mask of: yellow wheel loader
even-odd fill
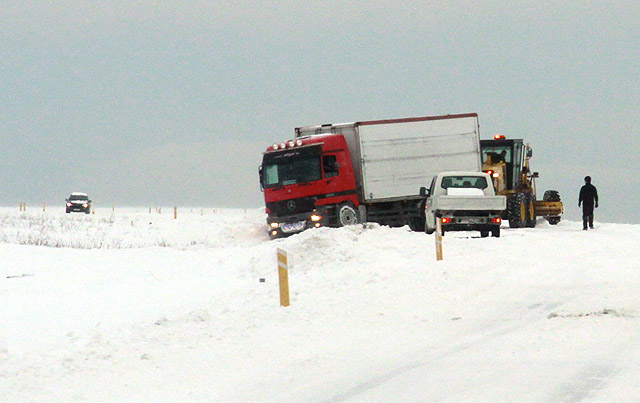
[[[542,200],[537,200],[535,179],[539,177],[538,172],[531,172],[529,162],[532,156],[532,150],[529,144],[525,145],[522,139],[508,139],[502,135],[497,135],[491,140],[480,140],[482,156],[483,170],[492,177],[496,193],[507,196],[507,208],[503,213],[503,219],[508,220],[511,228],[536,227],[536,217],[543,216],[550,224],[554,225],[560,222],[563,207],[558,190],[546,190]]]

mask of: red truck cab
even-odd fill
[[[308,228],[324,226],[339,226],[353,223],[358,221],[357,211],[359,204],[355,177],[347,144],[342,134],[326,134],[299,138],[272,145],[264,152],[262,164],[259,171],[261,187],[263,188],[267,217],[267,224],[270,237],[274,238],[299,232]],[[342,209],[348,213],[337,216]]]

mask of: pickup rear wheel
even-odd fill
[[[344,203],[339,206],[338,211],[338,226],[342,227],[344,226],[358,224],[358,214],[354,207],[349,203]]]
[[[495,226],[497,227],[493,228],[491,232],[493,237],[500,237],[500,228],[499,226]]]
[[[481,237],[484,238],[488,237],[489,235],[489,231],[480,231]]]

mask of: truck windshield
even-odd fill
[[[488,185],[485,177],[481,176],[446,176],[442,178],[441,187],[445,189],[454,188],[470,188],[485,189]]]
[[[297,149],[288,149],[281,152],[274,152],[265,154],[263,160],[263,179],[265,188],[275,187],[308,182],[319,180],[322,178],[320,156],[321,150],[321,146],[317,146],[305,147]]]

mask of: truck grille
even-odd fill
[[[266,203],[266,207],[270,210],[272,215],[278,216],[282,216],[312,211],[315,207],[316,197],[305,197],[304,198],[290,199],[276,202]]]

